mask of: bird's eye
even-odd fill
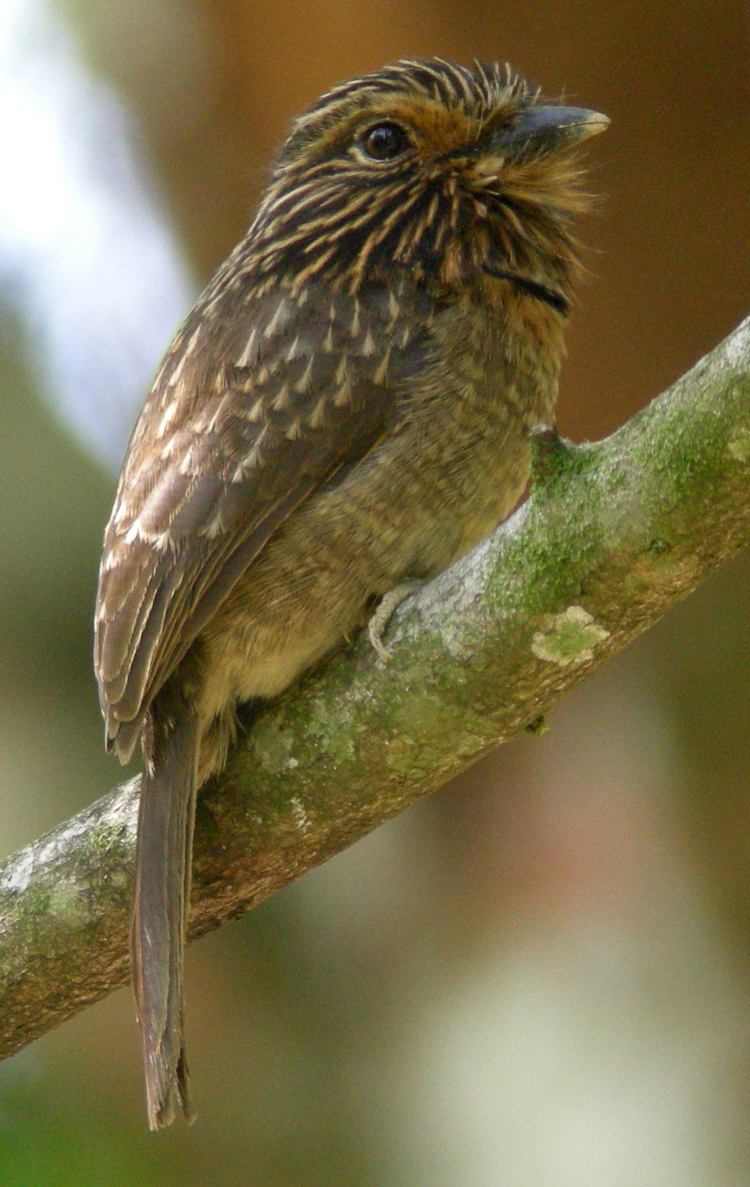
[[[361,143],[366,155],[374,160],[381,161],[390,160],[400,155],[410,147],[410,141],[406,133],[399,125],[389,122],[385,122],[374,126],[365,133]]]

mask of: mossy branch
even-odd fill
[[[750,539],[750,320],[670,389],[610,437],[599,443],[573,447],[550,431],[537,434],[532,494],[520,511],[467,558],[402,605],[387,634],[392,661],[384,665],[364,639],[332,659],[256,716],[222,774],[200,796],[196,831],[191,935],[193,939],[244,911],[426,794],[494,747],[535,724],[563,695],[659,618]],[[0,1054],[9,1054],[121,984],[128,978],[127,938],[138,784],[134,779],[0,866]]]

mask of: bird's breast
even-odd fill
[[[469,550],[509,514],[525,488],[530,464],[529,430],[552,419],[557,390],[561,351],[556,325],[537,322],[534,310],[474,305],[466,301],[436,320],[434,357],[414,383],[412,413],[404,431],[396,468],[412,491],[413,505],[423,517],[424,538],[420,543],[413,565],[423,568],[425,577],[435,574]]]

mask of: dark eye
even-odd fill
[[[393,159],[410,147],[409,138],[401,127],[394,123],[384,122],[373,127],[364,134],[362,145],[366,155],[375,160],[381,161]]]

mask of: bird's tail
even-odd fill
[[[142,777],[136,856],[135,895],[131,935],[131,965],[144,1062],[149,1127],[154,1130],[170,1124],[180,1109],[188,1121],[195,1119],[189,1096],[189,1076],[183,1036],[183,957],[190,890],[193,829],[197,775],[198,728],[195,711],[184,703],[168,728],[152,718],[152,741]]]

